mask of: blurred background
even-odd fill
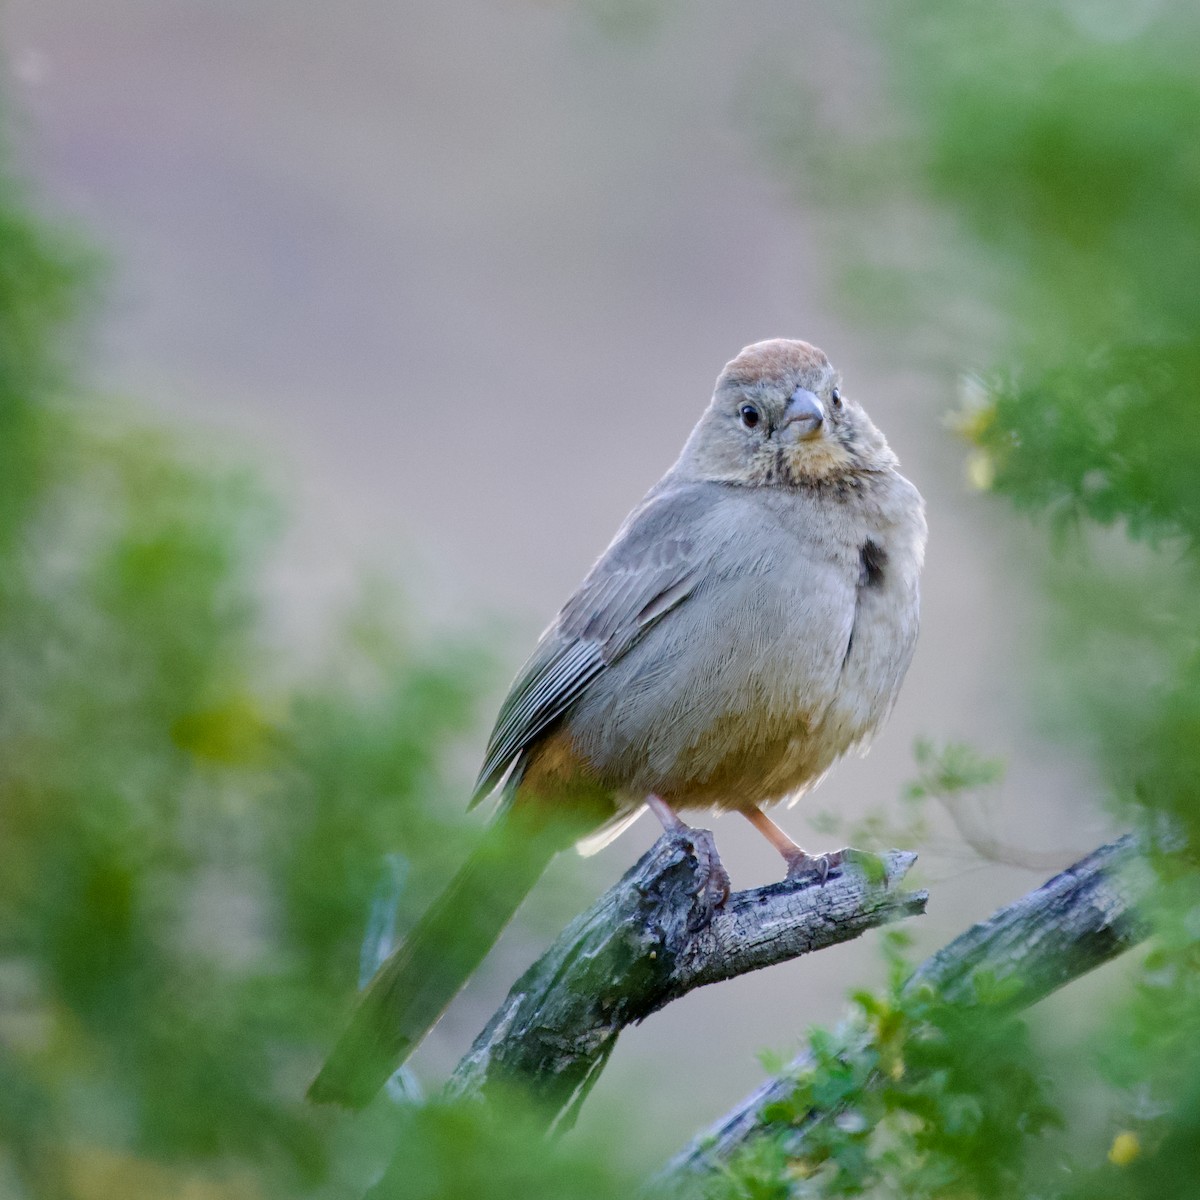
[[[10,170],[7,227],[8,381],[4,688],[5,918],[13,928],[0,979],[6,1098],[2,1195],[342,1194],[364,1181],[394,1135],[387,1112],[354,1125],[305,1110],[299,1096],[349,1005],[366,916],[387,852],[405,856],[400,927],[416,917],[479,828],[462,812],[496,702],[540,631],[642,494],[672,462],[725,361],[751,340],[800,336],[825,348],[926,497],[931,527],[920,646],[898,707],[868,758],[845,763],[782,822],[805,846],[839,846],[862,821],[903,828],[914,741],[968,742],[1006,766],[958,815],[1009,863],[984,859],[941,811],[928,812],[919,846],[930,911],[911,930],[920,954],[1099,843],[1121,819],[1058,666],[1038,671],[1064,636],[1045,619],[1046,542],[984,493],[1005,479],[995,443],[970,455],[960,435],[986,372],[1020,345],[1099,347],[1095,309],[1131,319],[1103,290],[1105,256],[1119,243],[1184,307],[1196,232],[1183,185],[1160,196],[1149,234],[1103,189],[1174,162],[1188,187],[1197,167],[1185,62],[1131,117],[1095,79],[1141,86],[1195,29],[1184,4],[1075,0],[993,16],[981,6],[725,2],[287,3],[282,0],[10,0],[3,13]],[[626,1033],[583,1113],[577,1146],[620,1144],[620,1171],[648,1171],[762,1078],[758,1051],[792,1052],[809,1024],[837,1020],[847,988],[879,982],[878,946],[862,942],[694,994]],[[525,964],[652,842],[656,830],[642,821],[594,860],[564,856],[412,1063],[426,1091],[435,1091]],[[1041,1051],[1067,1060],[1092,1028],[1092,999],[1116,985],[1101,973],[1044,1018]],[[745,823],[725,817],[715,834],[739,888],[778,876],[778,860]],[[1044,74],[1045,91],[1000,83],[1016,61]],[[1131,659],[1114,656],[1103,686],[1119,690]]]

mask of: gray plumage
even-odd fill
[[[918,583],[926,533],[921,498],[864,412],[846,400],[827,416],[823,434],[839,453],[818,458],[808,473],[791,461],[815,448],[801,442],[788,460],[769,445],[790,396],[800,387],[830,396],[838,378],[822,354],[803,343],[774,342],[747,348],[722,376],[714,400],[678,461],[638,506],[540,641],[502,708],[479,781],[477,799],[491,790],[511,767],[510,792],[517,790],[544,731],[556,726],[614,798],[619,814],[654,792],[676,807],[749,808],[802,794],[844,753],[865,746],[891,709],[914,649],[918,624]],[[727,416],[745,401],[762,408],[762,432],[733,430]],[[760,370],[745,370],[746,359],[758,359]],[[734,436],[755,452],[740,454]]]

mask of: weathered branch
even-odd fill
[[[1097,849],[1038,888],[969,929],[920,965],[905,987],[932,985],[945,1000],[957,1000],[967,993],[976,970],[986,969],[994,979],[1013,987],[1009,1008],[1014,1011],[1028,1006],[1143,940],[1149,927],[1137,910],[1150,891],[1153,876],[1132,834]]]
[[[1137,909],[1150,892],[1151,873],[1131,835],[1100,848],[1040,887],[968,930],[924,962],[913,974],[905,988],[930,985],[951,1002],[968,996],[975,973],[985,970],[1003,990],[1012,989],[1005,1007],[1011,1012],[1025,1007],[1140,942],[1149,930]],[[800,1055],[784,1075],[763,1085],[672,1161],[664,1174],[664,1180],[713,1170],[768,1127],[761,1114],[771,1103],[787,1099],[795,1085],[789,1080],[811,1064],[807,1055]],[[799,1137],[813,1123],[831,1114],[813,1110],[801,1125]]]
[[[710,911],[704,898],[703,853],[698,856],[693,845],[711,846],[710,834],[694,830],[686,836],[665,834],[619,882],[562,933],[552,947],[523,975],[455,1071],[447,1090],[453,1095],[485,1093],[494,1085],[517,1081],[541,1103],[549,1123],[569,1124],[623,1029],[693,989],[854,938],[870,928],[925,910],[926,893],[894,890],[915,859],[913,853],[894,851],[880,859],[854,853],[821,884],[814,876],[732,894],[722,906]]]

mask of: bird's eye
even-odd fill
[[[740,415],[742,422],[746,428],[753,429],[759,423],[760,417],[759,410],[753,405],[748,404],[741,406]]]
[[[831,401],[835,409],[840,409],[842,406],[842,400],[839,388],[833,387],[831,394]]]

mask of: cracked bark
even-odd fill
[[[822,884],[814,876],[734,893],[721,908],[706,909],[693,841],[712,836],[694,829],[686,835],[665,834],[609,892],[565,929],[553,945],[521,978],[456,1069],[446,1090],[450,1096],[481,1094],[515,1081],[538,1101],[549,1127],[566,1128],[609,1057],[620,1031],[694,989],[855,938],[868,929],[924,911],[926,892],[904,892],[896,887],[917,857],[910,852],[892,851],[879,859],[849,851],[849,860]]]

